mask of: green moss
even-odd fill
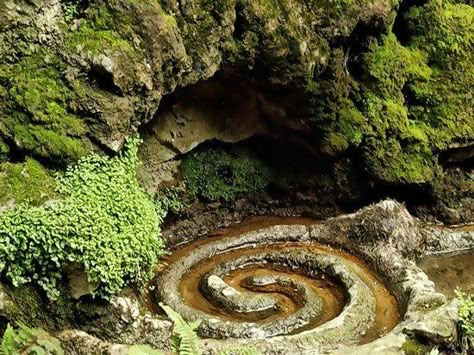
[[[222,200],[227,201],[231,201],[242,195],[260,192],[268,185],[270,179],[271,173],[268,167],[260,160],[251,154],[248,150],[241,148],[235,148],[228,151],[222,148],[210,148],[204,150],[194,151],[184,158],[181,165],[181,171],[188,196],[192,199],[198,196],[211,201]]]
[[[465,5],[453,4],[446,0],[430,0],[426,5],[414,8],[410,11],[411,37],[406,46],[401,45],[393,33],[386,34],[380,42],[374,42],[364,57],[365,71],[363,92],[364,104],[359,106],[367,118],[371,129],[366,133],[364,152],[367,169],[377,177],[392,182],[431,182],[439,169],[435,157],[437,153],[454,142],[466,142],[474,136],[474,122],[472,118],[472,83],[474,79],[474,41],[472,31],[472,24],[474,20],[474,9]]]
[[[349,106],[341,108],[338,124],[337,130],[342,133],[342,134],[348,142],[350,144],[354,146],[359,145],[362,141],[363,136],[365,132],[366,126],[366,119],[363,114],[354,107]]]
[[[236,9],[239,27],[239,33],[233,37],[227,46],[228,52],[225,59],[235,65],[252,68],[257,64],[265,71],[265,75],[274,83],[281,83],[295,87],[303,88],[311,84],[315,73],[323,66],[320,58],[326,55],[329,51],[329,46],[326,40],[314,30],[313,24],[316,13],[322,7],[312,2],[308,5],[303,2],[291,0],[240,0]],[[314,5],[315,10],[311,10]]]
[[[398,136],[407,131],[409,123],[407,109],[402,101],[397,101],[396,99],[389,97],[384,98],[371,93],[367,93],[365,101],[365,110],[367,118],[370,124],[370,134],[382,137]]]
[[[119,34],[112,30],[97,30],[88,23],[82,25],[79,30],[72,32],[68,38],[68,46],[78,51],[90,52],[91,55],[97,55],[105,51],[116,51],[118,52],[123,51],[129,53],[134,53],[134,50],[131,44],[127,41],[121,38]]]
[[[104,4],[94,4],[86,11],[86,18],[76,30],[71,30],[66,32],[66,44],[69,49],[75,52],[86,52],[93,56],[97,55],[104,52],[116,52],[122,55],[126,55],[139,61],[140,57],[132,42],[133,34],[133,30],[131,26],[132,19],[122,13],[116,11]]]
[[[19,288],[2,286],[12,301],[12,306],[4,310],[6,317],[11,321],[21,321],[34,326],[41,326],[47,329],[55,329],[57,324],[64,321],[57,312],[58,308],[55,304],[50,304],[42,298],[37,288],[25,285],[24,287]],[[71,306],[68,311],[71,312]],[[50,316],[54,313],[54,317]]]
[[[394,183],[433,183],[440,169],[436,156],[453,143],[466,143],[474,137],[472,86],[474,79],[474,42],[472,28],[474,21],[473,8],[464,4],[455,4],[447,0],[429,0],[425,5],[412,7],[408,16],[410,24],[406,41],[403,46],[391,30],[378,39],[373,39],[368,48],[359,61],[362,71],[356,72],[347,67],[348,54],[336,49],[332,49],[323,79],[306,87],[311,102],[313,123],[321,134],[321,150],[333,154],[356,148],[362,153],[364,168],[368,173],[378,179]]]
[[[0,88],[4,93],[4,100],[0,105],[1,110],[0,134],[12,141],[19,148],[45,158],[69,161],[74,161],[86,153],[87,147],[81,138],[87,131],[86,127],[80,117],[75,114],[73,109],[76,105],[78,98],[76,94],[68,85],[61,73],[65,65],[53,54],[47,51],[41,51],[31,56],[26,56],[16,63],[0,65]]]
[[[31,152],[36,155],[52,160],[57,159],[64,159],[68,161],[75,161],[87,153],[86,149],[80,140],[57,131],[57,130],[45,128],[44,126],[33,124],[29,122],[16,122],[10,118],[6,118],[6,124],[8,128],[8,134],[16,140],[17,147],[23,150]]]
[[[35,205],[38,205],[55,196],[55,192],[56,184],[50,172],[34,159],[29,158],[23,163],[4,163],[0,165],[0,205],[5,204],[11,200],[15,200],[16,204],[28,201]]]
[[[330,132],[326,137],[326,140],[322,142],[330,149],[329,153],[336,153],[345,151],[349,146],[349,142],[347,141],[345,136],[339,133],[334,132]]]
[[[397,183],[401,182],[412,183],[421,183],[432,180],[435,175],[437,162],[431,151],[423,145],[412,145],[402,146],[399,140],[392,138],[384,140],[373,138],[367,140],[364,150],[364,156],[367,167],[374,176],[387,182]]]
[[[403,345],[402,349],[405,355],[425,355],[430,353],[431,349],[431,347],[424,345],[413,339],[407,339]]]
[[[377,94],[398,98],[402,96],[401,90],[407,81],[412,80],[426,80],[430,77],[431,71],[430,67],[426,64],[427,60],[427,55],[421,50],[403,47],[392,32],[383,37],[381,43],[373,42],[364,58],[366,68],[367,82]]]
[[[411,110],[415,119],[428,125],[433,129],[430,133],[432,137],[431,144],[436,149],[445,149],[452,141],[466,141],[472,139],[474,132],[472,85],[474,81],[474,35],[472,28],[474,21],[474,8],[464,4],[455,4],[445,0],[431,0],[425,6],[413,8],[409,16],[411,20],[413,34],[412,45],[422,49],[428,54],[433,72],[429,83],[414,83],[411,88],[416,97],[416,101]]]

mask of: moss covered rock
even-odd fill
[[[305,127],[305,144],[325,155],[333,157],[350,152],[360,159],[366,172],[377,181],[392,183],[432,183],[440,173],[437,155],[452,146],[472,142],[474,136],[473,103],[473,9],[470,4],[444,0],[429,0],[422,5],[400,7],[397,0],[338,0],[332,3],[316,0],[193,0],[189,1],[95,0],[84,2],[68,0],[41,0],[17,3],[12,0],[4,0],[0,23],[0,93],[3,99],[0,105],[0,159],[5,160],[18,152],[59,165],[75,161],[89,150],[119,151],[127,135],[153,118],[163,97],[178,89],[209,78],[220,70],[257,81],[264,87],[292,93],[306,103],[279,117],[276,125],[292,130],[291,126]]]
[[[55,196],[56,182],[50,172],[36,160],[29,158],[23,163],[14,164],[12,163],[4,163],[0,165],[0,205],[6,205],[12,201],[16,203],[29,202],[35,205],[38,205]]]

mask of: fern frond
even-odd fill
[[[172,321],[174,325],[173,331],[175,336],[172,338],[173,346],[176,352],[180,355],[200,355],[201,351],[198,344],[199,343],[199,339],[195,331],[199,327],[200,322],[196,322],[188,323],[182,318],[180,314],[175,311],[170,307],[161,303],[160,305],[167,315]]]

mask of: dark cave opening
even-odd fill
[[[332,205],[339,213],[352,212],[369,204],[389,198],[404,202],[409,210],[416,214],[418,210],[439,204],[437,193],[431,183],[391,183],[377,179],[367,171],[361,152],[352,147],[339,154],[331,154],[322,150],[321,129],[316,122],[311,121],[308,101],[297,92],[267,85],[254,77],[243,77],[231,68],[225,68],[210,79],[176,91],[162,99],[159,109],[154,119],[139,130],[144,138],[159,134],[155,125],[169,115],[168,120],[178,122],[177,126],[169,137],[158,142],[174,153],[174,161],[180,161],[193,151],[217,148],[231,151],[236,146],[244,147],[268,165],[280,179],[273,179],[266,189],[264,199],[286,201],[287,205],[312,204],[314,210]],[[205,137],[196,136],[196,127],[191,127],[192,145],[176,147],[175,141],[183,138],[187,131],[182,127],[197,120],[210,120],[210,126],[206,126]],[[441,154],[440,163],[446,160],[446,168],[456,164],[463,167],[472,166],[472,160],[461,163],[450,162]],[[407,86],[402,90],[406,98],[416,104],[411,88]],[[220,176],[232,180],[233,174],[230,169],[223,168],[219,172]],[[369,40],[371,33],[366,33],[361,36]],[[208,127],[216,133],[208,135]],[[362,44],[358,51],[365,50]]]

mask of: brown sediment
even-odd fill
[[[418,265],[428,276],[435,284],[435,289],[449,297],[455,296],[454,291],[457,288],[467,293],[474,293],[474,249],[447,253],[427,255],[419,260]]]
[[[253,288],[243,285],[242,281],[249,276],[283,274],[308,285],[323,300],[323,309],[320,315],[309,324],[297,331],[299,332],[316,327],[338,316],[342,311],[347,301],[346,289],[339,281],[324,274],[319,274],[315,277],[309,277],[298,270],[291,270],[287,267],[275,265],[256,264],[246,265],[229,273],[224,279],[229,285],[240,291],[249,292],[261,292],[270,293],[276,297],[279,305],[278,309],[270,314],[229,312],[205,297],[200,290],[200,281],[209,270],[222,263],[243,256],[249,256],[271,251],[302,250],[318,254],[337,256],[343,258],[346,264],[370,289],[376,300],[376,313],[374,323],[360,339],[360,343],[364,344],[374,340],[388,333],[398,323],[399,317],[397,301],[385,286],[378,276],[373,273],[363,261],[346,251],[314,243],[286,242],[288,243],[277,243],[251,248],[245,247],[227,251],[210,259],[201,261],[190,269],[181,280],[179,286],[179,292],[187,304],[193,308],[217,317],[235,322],[247,322],[266,323],[289,316],[302,307],[297,294],[290,289],[279,289],[274,286]],[[219,230],[204,238],[180,247],[166,258],[161,270],[166,269],[166,264],[172,264],[188,254],[192,253],[194,249],[205,244],[215,242],[222,238],[237,237],[242,234],[277,225],[309,225],[319,223],[313,219],[305,218],[255,217],[233,226]],[[151,306],[156,311],[155,303],[151,300]]]

